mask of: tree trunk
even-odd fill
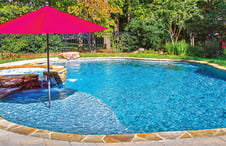
[[[182,27],[180,27],[179,26],[178,31],[175,32],[176,36],[176,42],[177,42],[179,37],[182,30]]]
[[[114,20],[115,20],[116,27],[114,27],[114,31],[116,36],[115,37],[118,42],[119,40],[119,13],[116,14],[118,15],[116,15]]]
[[[190,42],[191,46],[194,46],[195,44],[194,33],[192,31],[190,34]]]
[[[83,50],[83,34],[81,33],[79,33],[78,36],[79,39],[78,50],[82,50],[81,49]]]
[[[109,34],[105,34],[104,39],[104,48],[107,49],[111,49],[111,42],[109,36]]]
[[[92,34],[92,52],[96,53],[96,37],[94,31]]]
[[[130,9],[131,5],[129,0],[127,3],[128,7],[128,11],[127,20],[128,25],[130,23],[131,11],[131,7]]]
[[[167,30],[170,35],[170,37],[173,44],[175,40],[174,34],[173,27],[172,23],[171,22],[170,25],[170,26]]]

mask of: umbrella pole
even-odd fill
[[[49,62],[50,64],[49,57],[49,34],[47,34],[47,58],[48,72],[47,78],[48,86],[48,90],[49,104],[49,108],[51,108],[51,101],[50,88],[50,71]]]

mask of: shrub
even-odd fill
[[[126,43],[126,46],[124,51],[126,51],[130,52],[139,49],[137,48],[154,49],[159,49],[162,42],[163,41],[162,38],[164,34],[163,27],[161,24],[151,19],[147,20],[132,20],[129,25],[124,29],[130,33],[126,33],[122,34],[122,38],[124,38],[123,43]]]
[[[46,35],[35,35],[35,50],[34,47],[34,36],[32,35],[5,35],[2,40],[2,48],[4,53],[42,53],[46,51]],[[55,52],[59,50],[59,48],[63,47],[62,43],[62,38],[58,35],[50,35],[49,38],[49,47],[51,52]]]
[[[166,43],[164,46],[165,52],[166,50],[169,54],[174,55],[186,55],[189,53],[187,52],[188,50],[189,45],[184,41],[186,40],[183,40],[181,41],[169,43]]]
[[[226,40],[224,41],[222,41],[222,45],[221,46],[223,52],[223,56],[224,54],[226,57]]]
[[[216,38],[212,37],[210,33],[207,37],[206,35],[206,39],[204,43],[203,41],[201,48],[202,52],[202,57],[214,58],[223,54],[224,54],[225,43],[224,41],[220,41]]]
[[[187,55],[189,56],[193,56],[196,57],[194,56],[198,57],[202,57],[203,55],[200,45],[194,46],[190,46],[190,44],[187,51]]]

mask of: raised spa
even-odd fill
[[[140,60],[129,60],[125,59],[117,60],[101,60],[81,60],[59,63],[67,68],[67,79],[62,88],[51,88],[52,102],[52,108],[48,109],[48,98],[46,89],[33,90],[17,93],[5,98],[0,101],[0,117],[15,123],[35,128],[67,133],[101,135],[108,134],[149,133],[167,131],[174,131],[206,129],[222,128],[226,127],[226,72],[215,69],[211,67],[199,64],[180,62],[148,61]]]
[[[26,74],[30,74],[34,73],[40,75],[38,76],[43,76],[43,72],[47,71],[47,69],[45,68],[12,68],[14,69],[10,69],[0,70],[0,75],[15,75]]]

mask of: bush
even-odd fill
[[[139,48],[152,49],[158,50],[163,40],[162,39],[164,34],[163,27],[161,24],[151,19],[149,20],[132,20],[129,25],[124,29],[130,33],[125,33],[121,35],[121,39],[122,37],[123,39],[122,45],[125,45],[123,50],[129,52],[136,50]]]
[[[225,42],[213,37],[209,34],[210,35],[206,36],[206,39],[204,43],[202,43],[202,47],[201,48],[202,52],[202,56],[201,57],[215,58],[216,57],[224,54]]]
[[[186,43],[185,40],[183,40],[181,41],[169,43],[166,43],[164,46],[165,52],[166,50],[169,54],[174,55],[188,55],[188,52],[189,44]]]
[[[188,56],[201,57],[203,56],[203,53],[200,46],[199,45],[195,46],[191,46],[189,45],[187,52],[187,54]]]
[[[221,46],[223,53],[224,56],[226,56],[226,40],[224,41],[222,41],[222,45]]]
[[[2,48],[4,53],[42,53],[46,51],[46,35],[35,35],[35,50],[34,47],[34,36],[32,35],[5,35],[2,40]],[[51,52],[55,52],[59,50],[59,48],[63,47],[62,43],[62,38],[58,35],[49,35],[49,47]]]

